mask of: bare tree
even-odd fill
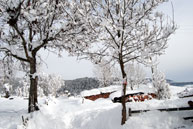
[[[0,0],[0,46],[0,50],[4,52],[5,54],[13,57],[18,60],[23,64],[25,64],[27,73],[29,74],[30,80],[30,86],[29,99],[28,112],[32,112],[39,109],[37,105],[38,101],[37,96],[38,76],[37,71],[37,64],[41,61],[39,57],[38,52],[42,49],[58,49],[60,50],[65,49],[71,52],[77,48],[81,48],[87,46],[84,44],[79,42],[77,34],[83,33],[85,35],[83,27],[83,23],[79,19],[79,15],[76,14],[77,10],[74,1],[52,0]]]
[[[125,69],[125,65],[129,62],[135,60],[142,62],[150,56],[157,55],[161,55],[167,46],[167,42],[170,35],[174,32],[176,28],[173,21],[166,17],[161,12],[157,12],[156,9],[162,3],[166,2],[166,0],[106,0],[102,1],[98,0],[87,0],[85,2],[88,8],[87,13],[89,10],[87,17],[89,17],[88,21],[90,24],[90,28],[94,30],[97,36],[95,40],[91,39],[88,41],[93,44],[90,49],[85,51],[80,51],[85,54],[92,60],[96,61],[100,61],[102,57],[107,57],[111,60],[116,62],[119,64],[122,75],[123,82],[122,113],[122,119],[121,124],[123,125],[126,120],[126,112],[125,97],[127,82],[127,75]]]

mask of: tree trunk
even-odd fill
[[[155,80],[154,75],[155,73],[153,64],[152,57],[150,57],[150,60],[152,64],[151,63],[151,67],[152,79],[152,84],[154,88],[155,86],[154,82]]]
[[[35,60],[34,58],[30,60],[30,85],[29,98],[28,111],[29,113],[31,112],[35,112],[33,111],[39,110],[37,103],[38,103],[37,94],[38,77],[39,76],[35,75],[36,71],[36,58]]]
[[[126,121],[126,105],[125,98],[126,88],[127,84],[125,83],[123,83],[123,94],[124,92],[122,99],[121,104],[122,102],[122,118],[121,125],[124,125]]]
[[[124,69],[124,64],[122,59],[121,57],[119,61],[122,74],[122,77],[124,81],[123,82],[123,89],[122,93],[123,91],[122,101],[121,99],[122,109],[122,118],[121,125],[124,125],[126,121],[126,105],[125,98],[126,92],[127,80],[127,76]]]

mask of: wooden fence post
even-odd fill
[[[129,107],[128,112],[129,117],[132,116],[131,107],[130,109]]]

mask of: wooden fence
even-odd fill
[[[193,110],[193,107],[180,107],[178,108],[171,108],[157,109],[153,109],[155,110],[162,111],[160,112],[165,111],[169,112],[172,111],[182,111]],[[128,112],[130,117],[131,115],[132,117],[132,114],[145,112],[152,111],[154,110],[131,110],[131,109],[130,107]],[[182,119],[186,120],[193,119],[193,115],[192,117],[185,117]]]

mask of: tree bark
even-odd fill
[[[126,91],[127,81],[127,77],[126,73],[124,69],[124,65],[121,54],[119,57],[119,61],[122,75],[123,81],[124,79],[123,84],[123,92],[122,90],[123,94],[121,102],[122,106],[122,116],[121,125],[124,125],[126,121],[126,104],[125,99]]]
[[[123,83],[123,94],[124,92],[122,99],[121,104],[122,102],[122,118],[121,125],[124,125],[126,121],[126,108],[125,95],[126,88],[127,84],[125,83]]]
[[[31,112],[33,112],[40,109],[38,107],[37,103],[38,105],[37,93],[38,77],[37,75],[33,75],[36,73],[36,59],[34,58],[30,60],[30,84],[29,99],[28,110],[29,114]]]

